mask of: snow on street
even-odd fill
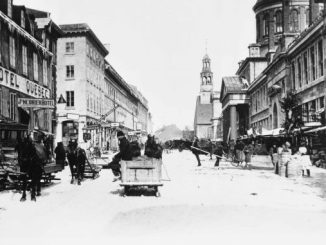
[[[129,239],[149,237],[161,237],[158,243],[163,242],[163,238],[180,237],[186,237],[190,241],[194,241],[191,237],[202,237],[229,238],[235,241],[242,241],[243,237],[257,237],[274,239],[280,243],[286,237],[291,240],[295,238],[299,240],[309,237],[309,242],[314,237],[322,236],[325,229],[326,217],[326,200],[319,183],[313,183],[314,179],[325,182],[325,179],[315,178],[313,169],[312,176],[309,180],[300,177],[295,180],[287,179],[274,175],[272,170],[257,169],[249,170],[234,167],[227,163],[222,163],[220,168],[213,168],[214,161],[210,161],[206,156],[201,156],[203,167],[197,167],[195,157],[189,152],[175,152],[171,154],[165,154],[163,160],[171,181],[164,181],[164,186],[160,188],[161,198],[156,198],[150,190],[145,192],[133,191],[130,196],[122,197],[123,189],[119,186],[119,182],[112,182],[113,177],[110,170],[102,170],[99,178],[92,180],[85,180],[81,186],[70,184],[69,168],[56,175],[62,180],[42,190],[42,196],[38,198],[36,203],[30,201],[30,195],[24,204],[19,201],[21,194],[11,191],[0,192],[0,236],[13,242],[12,238],[17,237],[22,240],[51,238],[45,244],[61,239],[67,241],[74,238],[78,238],[83,242],[88,240],[104,239],[104,241]],[[163,179],[168,179],[163,168]],[[324,174],[322,170],[318,170],[316,174]]]

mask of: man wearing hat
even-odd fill
[[[120,160],[128,161],[132,160],[132,153],[130,148],[130,144],[128,140],[122,131],[118,131],[117,133],[117,137],[119,141],[119,153],[116,154],[113,159],[112,162],[109,163],[108,168],[111,168],[113,173],[116,178],[113,180],[116,181],[120,179],[121,179],[121,175],[120,164],[119,165]]]

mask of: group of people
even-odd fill
[[[291,148],[291,144],[287,141],[285,143],[273,144],[269,151],[269,156],[270,154],[273,165],[277,168],[275,168],[276,173],[278,173],[278,166],[277,164],[279,160],[279,156],[284,153],[286,154],[293,155],[291,154],[301,155],[299,156],[307,155],[308,151],[307,149],[306,142],[305,141],[301,141],[300,146],[293,151],[293,148]],[[308,178],[310,175],[310,170],[309,166],[307,166],[306,162],[302,162],[302,175],[303,175],[307,174]]]
[[[126,161],[130,161],[134,157],[139,157],[141,154],[141,147],[137,141],[130,142],[122,131],[118,131],[117,136],[119,143],[119,152],[115,155],[110,163],[109,163],[107,168],[111,169],[115,177],[113,181],[121,180],[121,169],[120,162],[121,160]],[[154,136],[149,135],[145,144],[145,150],[144,154],[145,156],[154,158],[161,159],[162,157],[163,148],[156,141]]]
[[[219,167],[220,161],[226,154],[232,154],[234,161],[237,165],[237,166],[242,165],[245,167],[248,167],[251,160],[252,155],[254,151],[254,146],[252,142],[246,142],[238,140],[236,142],[232,141],[228,144],[226,144],[223,142],[218,142],[214,143],[210,140],[208,140],[208,147],[204,151],[199,145],[199,139],[195,135],[191,148],[192,153],[194,154],[197,160],[198,165],[196,166],[201,166],[201,163],[199,155],[203,154],[210,155],[211,161],[213,154],[216,158],[214,167]]]

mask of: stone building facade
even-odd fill
[[[147,133],[148,113],[149,113],[147,101],[136,88],[128,84],[107,60],[105,59],[109,52],[87,24],[60,25],[64,33],[63,37],[59,39],[57,51],[58,61],[58,70],[57,68],[58,79],[57,99],[62,96],[65,102],[61,107],[59,104],[57,112],[58,120],[57,141],[63,141],[66,146],[70,139],[74,139],[83,144],[87,139],[90,144],[104,148],[108,145],[112,148],[117,148],[116,130],[122,130],[127,134],[136,131],[141,131],[145,134]]]
[[[282,0],[278,1],[258,0],[254,7],[257,29],[257,43],[249,46],[249,57],[244,61],[248,63],[252,62],[252,66],[247,66],[247,72],[243,67],[247,64],[242,62],[237,74],[241,79],[245,78],[247,102],[242,105],[248,105],[248,113],[239,117],[244,121],[248,119],[248,124],[242,125],[246,130],[239,133],[239,128],[234,121],[233,126],[238,130],[238,134],[233,134],[234,139],[254,132],[262,134],[267,131],[273,130],[278,132],[284,123],[285,117],[280,101],[291,91],[295,92],[301,102],[297,109],[301,111],[302,118],[308,123],[318,118],[317,112],[322,112],[325,102],[324,91],[324,53],[325,45],[323,35],[324,22],[321,13],[323,5],[313,0]],[[232,121],[229,115],[227,119],[223,113],[223,119]],[[244,94],[236,93],[237,97]],[[260,67],[256,70],[258,62]]]

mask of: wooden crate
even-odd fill
[[[162,171],[162,159],[157,159],[144,157],[140,157],[136,159],[131,161],[121,161],[121,165],[122,181],[121,185],[124,186],[129,185],[133,185],[135,186],[140,185],[155,186],[162,185],[161,181]]]

